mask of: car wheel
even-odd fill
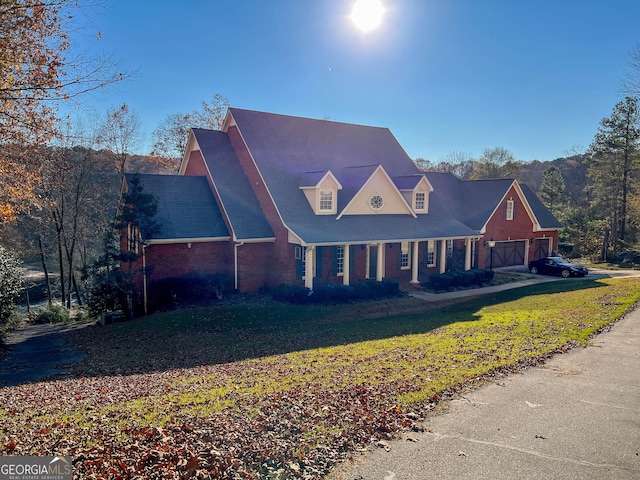
[[[561,274],[563,278],[567,278],[570,277],[571,273],[569,270],[562,270]]]
[[[534,274],[538,274],[539,272],[538,268],[536,266],[532,266],[530,270],[531,273]]]

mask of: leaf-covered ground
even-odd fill
[[[256,302],[172,311],[109,327],[92,327],[73,333],[72,338],[90,354],[70,378],[0,389],[0,455],[67,455],[73,457],[76,478],[214,478],[218,479],[263,478],[323,478],[341,460],[405,429],[421,429],[421,421],[438,401],[473,383],[538,362],[550,354],[586,342],[590,336],[623,314],[640,296],[639,281],[631,280],[555,282],[438,308],[410,299],[357,304],[340,307],[295,307]]]

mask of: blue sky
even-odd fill
[[[141,154],[150,151],[151,133],[168,114],[190,112],[220,92],[235,107],[390,128],[411,158],[423,157],[438,162],[455,150],[479,157],[485,148],[506,147],[520,160],[551,160],[565,155],[570,149],[589,147],[601,118],[609,115],[622,96],[617,85],[627,66],[626,56],[640,39],[640,3],[636,0],[539,0],[535,2],[511,0],[382,0],[386,10],[381,26],[365,34],[355,28],[349,17],[354,0],[213,0],[155,1],[106,0],[103,6],[89,11],[81,46],[94,53],[107,53],[119,58],[126,69],[138,71],[134,77],[105,92],[87,96],[83,110],[93,109],[100,113],[126,102],[140,117],[145,140],[138,149]]]

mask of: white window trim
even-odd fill
[[[508,222],[514,220],[514,209],[515,205],[513,200],[507,200],[506,203],[506,211],[505,218]]]
[[[335,205],[335,190],[320,189],[318,193],[318,212],[323,213],[335,213],[336,210]],[[328,194],[330,197],[330,208],[323,208],[323,200],[322,198],[323,194]]]
[[[343,276],[344,274],[344,245],[337,245],[336,252],[336,266],[337,276]]]
[[[402,242],[400,252],[401,257],[400,260],[400,270],[409,270],[411,267],[411,245],[407,242]],[[406,265],[403,265],[403,257],[406,258]]]
[[[436,265],[436,242],[433,240],[428,240],[427,243],[427,257],[426,259],[427,263],[427,267],[435,267]],[[429,257],[430,253],[432,256],[432,263],[429,263]]]
[[[417,212],[426,212],[427,210],[427,193],[422,191],[416,191],[418,192],[414,192],[414,210]],[[423,204],[422,208],[418,208],[418,195],[422,195],[423,197],[422,204]]]

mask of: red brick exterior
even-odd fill
[[[148,286],[160,280],[191,275],[210,275],[222,273],[227,275],[227,288],[245,292],[258,291],[266,286],[274,287],[282,283],[303,285],[305,281],[301,277],[301,263],[302,247],[289,243],[289,233],[283,224],[276,208],[237,127],[231,126],[227,132],[232,146],[275,235],[275,241],[242,243],[230,241],[183,244],[151,245],[146,248],[147,282]],[[552,238],[552,249],[557,247],[558,231],[534,232],[534,225],[516,188],[512,187],[487,223],[485,236],[476,242],[471,267],[488,268],[485,241],[491,238],[498,242],[509,241],[525,241],[529,249],[524,259],[532,260],[535,254],[535,238]],[[384,244],[384,277],[406,282],[412,279],[412,265],[413,245],[409,244],[410,256],[408,268],[400,268],[401,243]],[[343,276],[335,273],[335,246],[317,246],[315,260],[316,282],[343,283]],[[369,248],[363,244],[353,246],[350,250],[350,284],[376,276],[367,272]],[[201,152],[196,150],[190,153],[184,175],[206,176],[221,211],[224,212]],[[429,275],[440,272],[440,251],[443,247],[438,239],[434,257],[436,266],[427,267],[427,242],[420,242],[418,250],[419,281],[426,281]],[[455,240],[453,257],[447,258],[447,268],[464,268],[465,240]],[[513,220],[505,220],[505,204],[507,200],[514,200],[515,212]],[[124,251],[127,247],[126,231],[120,245]],[[142,258],[133,267],[135,271],[141,271],[142,263]],[[142,290],[142,274],[136,278],[140,292]],[[231,227],[225,214],[224,218],[230,233]],[[148,291],[150,298],[154,292]]]
[[[288,231],[282,222],[275,206],[251,156],[237,128],[233,126],[228,129],[227,133],[241,165],[256,195],[260,205],[275,235],[275,242],[270,249],[270,256],[261,260],[271,260],[269,266],[264,268],[270,273],[265,280],[268,284],[276,286],[282,283],[292,284],[296,282],[295,245],[288,243]],[[260,255],[259,251],[251,258],[256,261]],[[250,246],[248,244],[240,248]]]
[[[486,232],[482,240],[478,244],[478,264],[480,268],[488,268],[487,260],[489,247],[485,247],[485,241],[492,239],[497,242],[506,241],[528,241],[528,250],[526,259],[533,260],[535,253],[535,240],[543,238],[552,238],[552,249],[557,249],[558,241],[558,230],[539,232],[534,232],[534,224],[526,209],[522,199],[513,185],[488,222],[486,228]],[[514,216],[513,220],[506,220],[505,215],[506,203],[509,199],[514,201]]]

